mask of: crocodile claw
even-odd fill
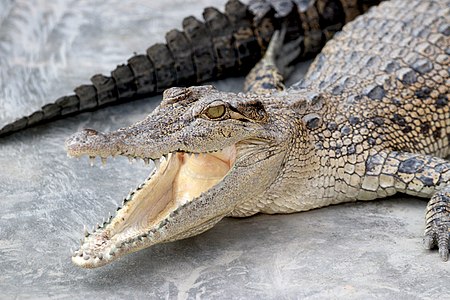
[[[450,240],[450,229],[449,224],[438,224],[435,222],[430,229],[426,231],[423,242],[425,249],[432,249],[436,247],[439,249],[439,254],[443,262],[444,261],[448,261],[449,256]]]

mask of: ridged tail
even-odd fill
[[[251,0],[247,6],[236,0],[229,0],[225,7],[225,14],[210,6],[203,11],[203,22],[193,17],[186,17],[182,23],[183,31],[171,30],[166,35],[166,43],[158,43],[147,49],[146,54],[139,54],[128,59],[127,64],[120,65],[108,76],[97,74],[90,79],[92,83],[75,88],[74,95],[64,96],[51,103],[45,105],[39,110],[28,116],[22,117],[0,129],[0,137],[29,127],[86,111],[91,111],[107,105],[122,103],[158,94],[169,87],[191,85],[214,79],[245,74],[262,56],[274,31],[283,23],[287,24],[286,40],[293,40],[303,36],[299,60],[317,53],[323,46],[343,25],[364,12],[372,5],[378,4],[381,0]]]

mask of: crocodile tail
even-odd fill
[[[251,0],[247,6],[236,0],[230,0],[225,4],[225,14],[212,7],[205,8],[202,21],[190,16],[182,20],[183,30],[171,30],[166,35],[166,43],[159,43],[148,48],[145,54],[136,55],[127,60],[127,64],[120,65],[108,76],[97,74],[91,78],[91,83],[76,87],[73,95],[61,97],[53,103],[44,105],[41,109],[28,116],[23,117],[7,125],[0,129],[0,137],[29,127],[86,111],[91,111],[103,106],[122,103],[155,95],[172,86],[183,86],[196,84],[214,79],[245,74],[262,56],[274,31],[283,23],[287,25],[286,40],[293,40],[299,38],[303,39],[299,59],[318,53],[326,41],[347,22],[363,12],[372,5],[377,4],[380,0]]]

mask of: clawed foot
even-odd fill
[[[436,193],[430,200],[427,206],[426,221],[426,226],[424,238],[424,248],[429,249],[438,248],[440,256],[443,261],[447,261],[449,256],[450,238],[450,187],[447,187]]]
[[[274,59],[278,68],[285,78],[289,77],[295,68],[292,64],[297,58],[300,54],[302,50],[301,44],[305,38],[302,36],[287,43],[283,43],[286,32],[286,28],[284,25],[281,30],[274,33],[268,51],[275,55]]]
[[[450,240],[450,228],[449,224],[441,224],[444,222],[435,222],[429,227],[427,227],[424,238],[423,242],[426,249],[432,249],[436,247],[439,249],[439,255],[443,261],[448,261],[449,254]]]

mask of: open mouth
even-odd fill
[[[155,169],[147,179],[135,190],[130,193],[125,199],[122,206],[117,209],[116,215],[97,227],[95,231],[91,233],[85,232],[85,237],[79,250],[73,253],[72,259],[75,264],[87,268],[101,266],[127,253],[134,252],[152,245],[152,241],[161,229],[180,208],[199,197],[203,193],[209,190],[223,180],[233,167],[236,160],[236,146],[232,145],[219,151],[204,153],[173,152],[155,161]]]

